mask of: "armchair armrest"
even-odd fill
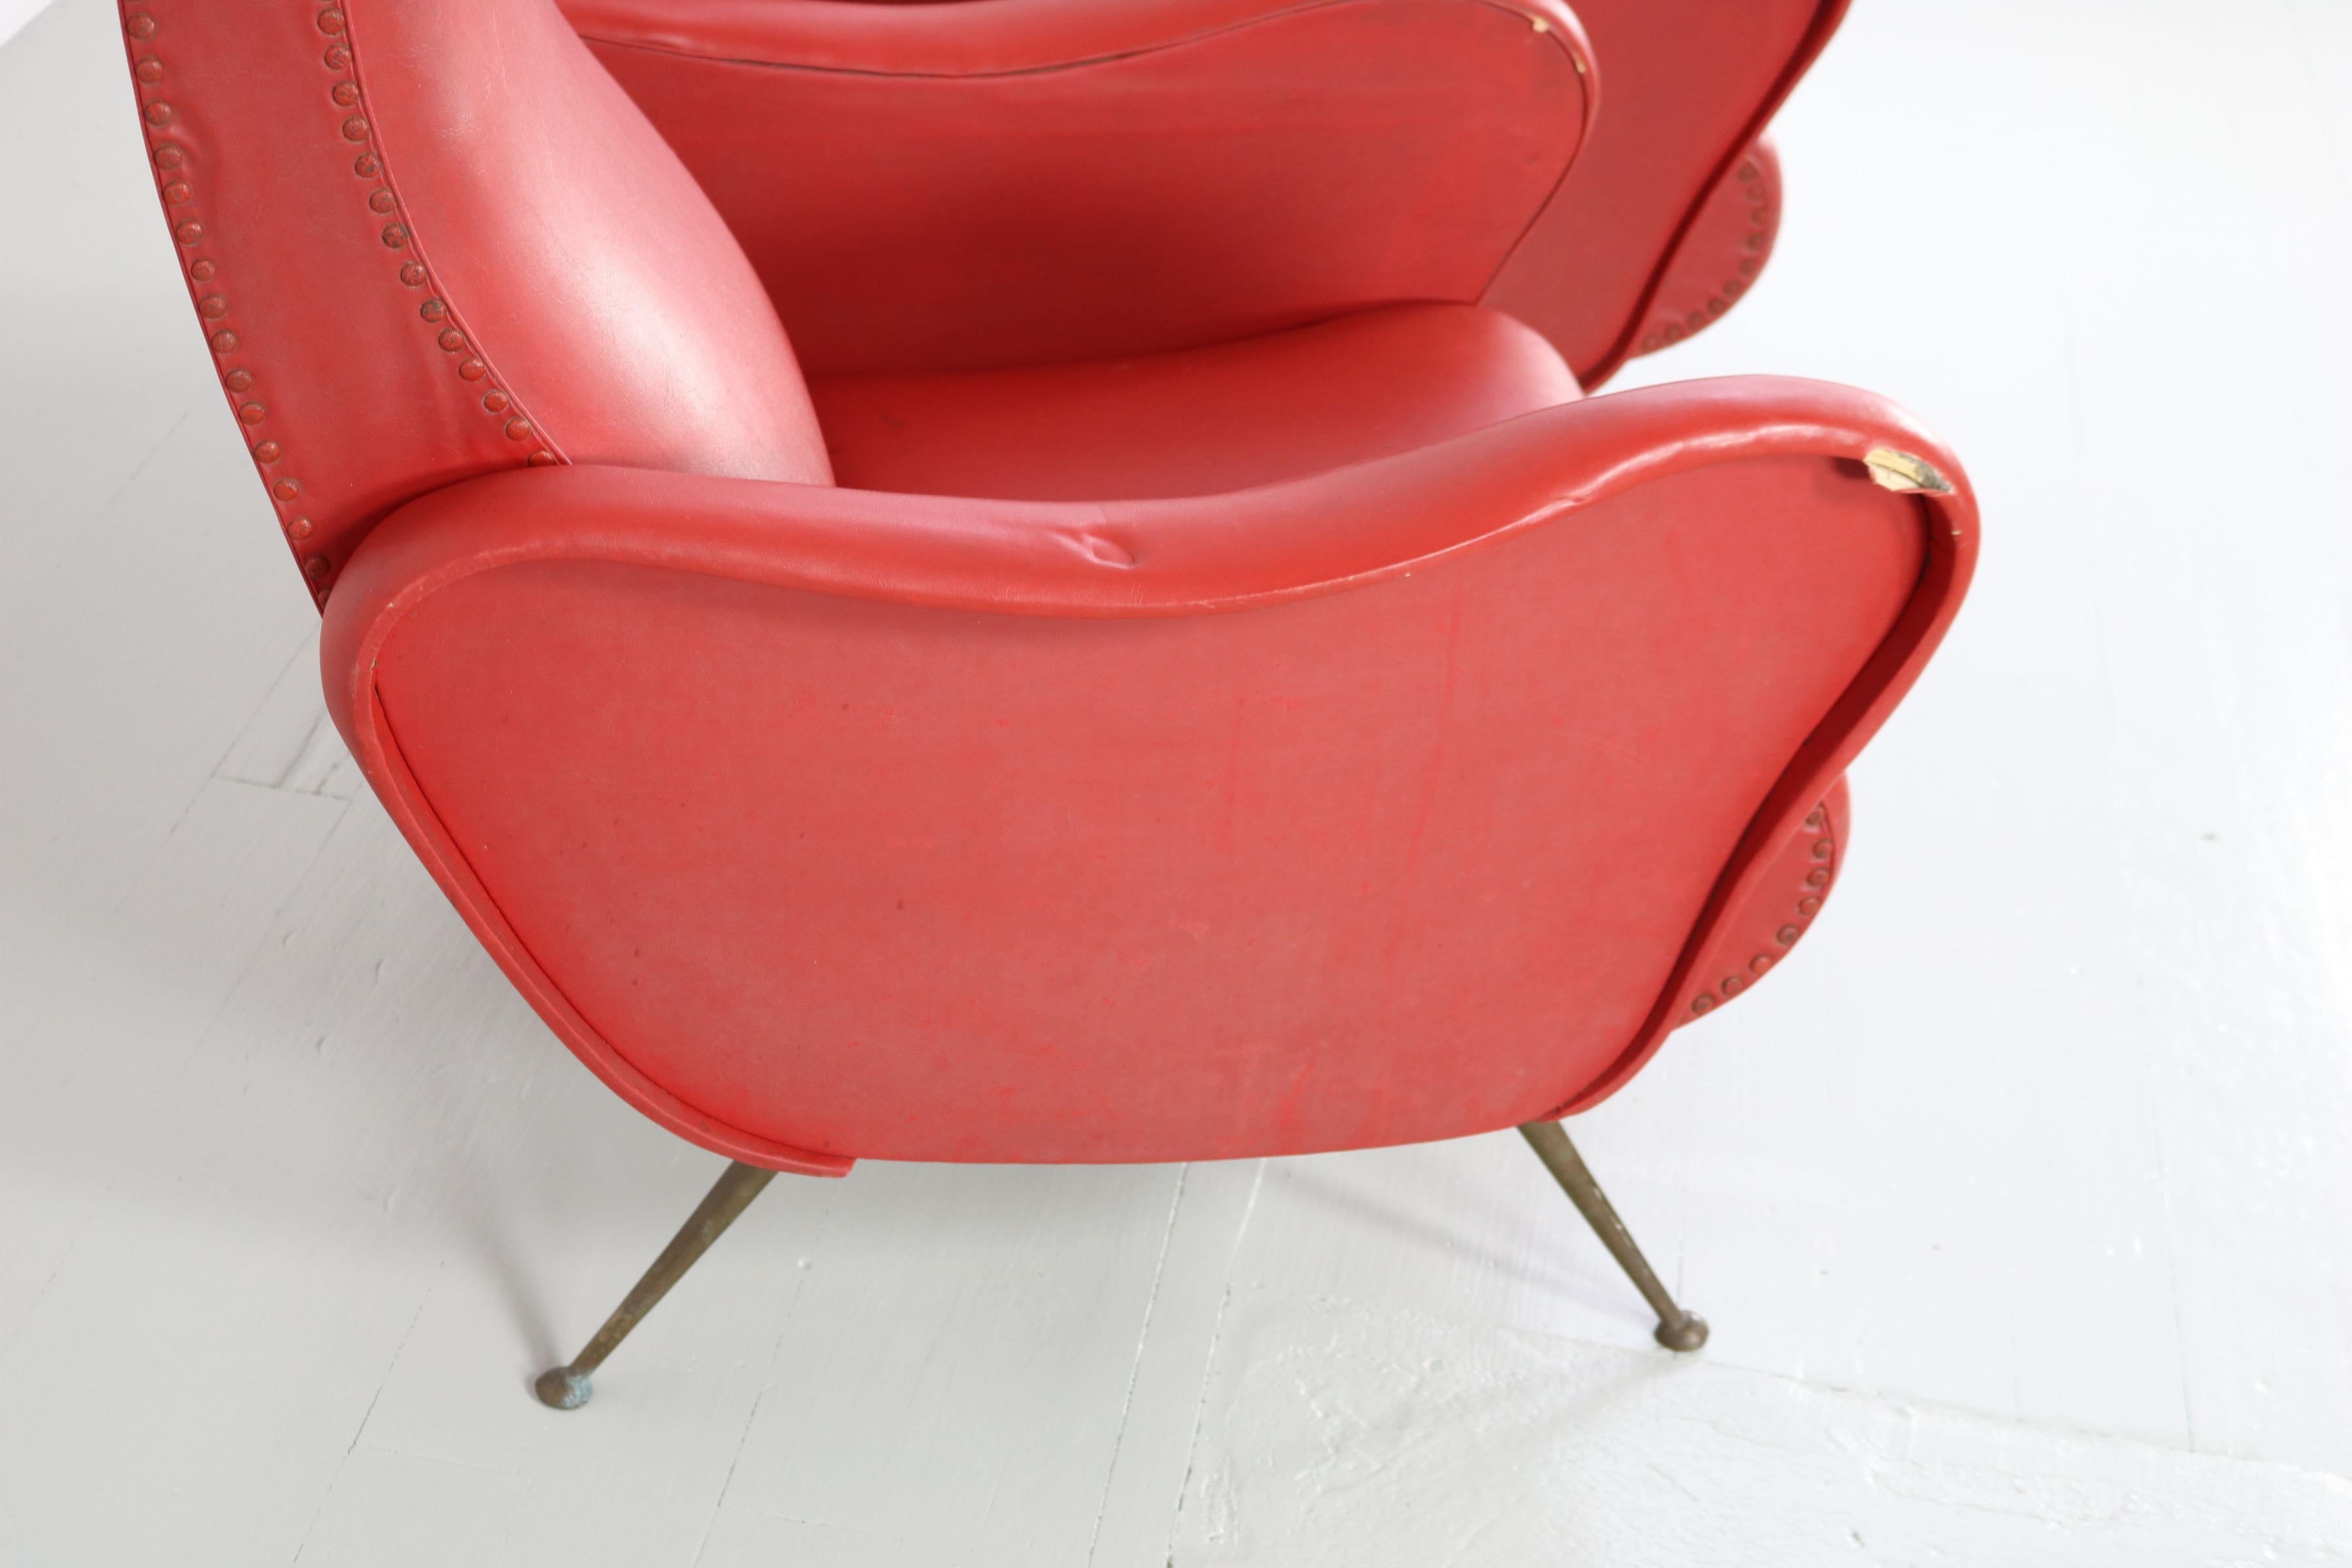
[[[566,0],[567,16],[698,177],[752,259],[810,373],[967,368],[1155,352],[1272,331],[1395,300],[1477,300],[1543,211],[1581,143],[1596,101],[1592,63],[1564,0],[993,0],[979,5],[894,5],[796,0]]]
[[[1630,393],[1547,411],[1407,456],[1232,496],[1099,505],[960,500],[592,468],[520,471],[456,485],[396,513],[354,555],[329,605],[321,658],[332,715],[392,815],[488,947],[572,1049],[646,1113],[716,1151],[781,1168],[838,1172],[854,1156],[990,1161],[1205,1158],[1413,1141],[1496,1128],[1591,1102],[1625,1079],[1685,1012],[1691,966],[1916,674],[1956,608],[1974,555],[1974,510],[1950,455],[1898,412],[1868,395],[1807,383],[1748,378]]]

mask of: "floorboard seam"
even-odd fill
[[[289,1568],[299,1564],[320,1520],[332,1498],[336,1487],[360,1441],[383,1392],[397,1367],[400,1358],[432,1298],[446,1266],[446,1259],[435,1268],[434,1276],[419,1298],[411,1319],[388,1360],[342,1457],[338,1461],[305,1528]]]
[[[1103,1486],[1085,1559],[1089,1567],[1094,1564],[1112,1491],[1117,1483],[1118,1460],[1131,1415],[1140,1371],[1191,1169],[1189,1163],[1180,1166],[1130,1366],[1118,1418],[1114,1430]]]
[[[1204,1419],[1210,1383],[1213,1376],[1217,1352],[1234,1293],[1234,1261],[1254,1215],[1267,1163],[1262,1159],[1253,1175],[1249,1192],[1227,1253],[1226,1279],[1212,1329],[1194,1405],[1192,1426],[1187,1444],[1185,1468],[1171,1514],[1164,1561],[1166,1568],[1175,1568],[1176,1541],[1187,1496],[1197,1464],[1201,1433]]]
[[[289,882],[287,894],[258,926],[260,933],[239,963],[236,977],[222,993],[220,1001],[173,1069],[175,1078],[213,1031],[266,949],[269,938],[299,894],[348,813],[348,802],[299,871]],[[110,1178],[107,1186],[89,1203],[49,1274],[0,1344],[0,1363],[4,1365],[43,1299],[78,1253],[85,1235],[113,1195],[119,1178]],[[160,859],[171,836],[167,833],[149,861],[106,915],[110,923],[137,895],[143,881]],[[208,778],[194,792],[179,820],[184,822],[211,782]]]
[[[775,1362],[791,1330],[793,1317],[808,1276],[806,1268],[795,1267],[791,1290],[762,1369],[759,1385],[739,1433],[734,1450],[689,1562],[689,1568],[699,1568],[720,1514],[727,1509],[727,1499],[748,1445],[749,1437],[774,1374]],[[823,1246],[833,1218],[829,1204],[819,1218],[811,1257]]]

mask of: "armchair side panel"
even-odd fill
[[[1973,544],[1964,490],[1927,501],[1873,487],[1855,458],[1879,439],[1927,443],[1870,399],[1782,383],[1720,383],[1556,409],[1390,464],[1201,503],[987,503],[614,475],[620,511],[592,500],[593,469],[395,519],[364,601],[331,616],[327,665],[338,718],[406,830],[561,1036],[644,1110],[735,1157],[803,1169],[815,1157],[1104,1162],[1239,1156],[1417,1141],[1491,1130],[1596,1100],[1632,1073],[1687,1010],[1689,977],[1922,663],[1957,604]]]

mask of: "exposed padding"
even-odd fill
[[[1225,345],[1162,354],[1024,369],[816,378],[811,387],[838,483],[876,490],[1038,500],[1142,499],[1239,490],[1427,446],[1580,395],[1558,353],[1530,330],[1498,313],[1459,304],[1399,306]]]
[[[577,468],[496,477],[431,497],[377,531],[331,608],[321,650],[332,714],[402,829],[543,1017],[633,1103],[709,1147],[794,1170],[850,1156],[977,1161],[1134,1161],[1267,1154],[1439,1138],[1503,1127],[1606,1094],[1654,1049],[1698,952],[1916,676],[1959,601],[1975,544],[1965,478],[1934,438],[1880,400],[1809,383],[1748,380],[1688,384],[1558,406],[1407,455],[1228,497],[1096,503],[970,500]],[[1857,459],[1883,445],[1921,454],[1955,487],[1933,497],[1880,489]]]
[[[709,192],[768,287],[810,374],[973,368],[1106,357],[1201,346],[1405,300],[1475,301],[1549,201],[1579,149],[1598,94],[1573,15],[1555,0],[983,0],[982,4],[907,6],[759,0],[572,0],[572,19]]]

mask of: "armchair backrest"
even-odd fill
[[[741,251],[689,174],[547,0],[123,0],[121,12],[149,154],[180,264],[225,389],[313,595],[321,601],[363,533],[396,505],[456,480],[504,468],[579,461],[828,484],[823,441],[782,327]]]

